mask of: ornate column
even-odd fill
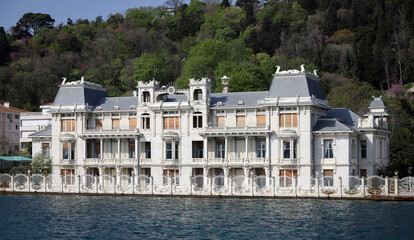
[[[121,186],[121,178],[120,178],[122,167],[118,166],[116,166],[116,185],[118,185],[114,187]]]
[[[207,189],[206,188],[208,183],[208,177],[209,169],[208,167],[204,167],[203,170],[203,188]]]
[[[228,157],[228,138],[226,135],[225,140],[225,153],[224,157],[227,161]]]
[[[86,187],[86,184],[87,180],[86,182],[87,178],[86,180],[87,169],[89,169],[85,166],[83,166],[83,174],[82,183],[83,187]]]
[[[99,166],[99,185],[102,186],[103,186],[103,178],[105,167],[101,166]]]
[[[228,186],[228,182],[229,168],[227,167],[223,167],[222,170],[223,168],[224,176],[224,187],[226,190]]]
[[[135,185],[138,186],[139,184],[139,170],[138,165],[134,165],[133,170],[135,175],[134,177]]]
[[[139,144],[138,137],[134,139],[135,143],[135,147],[134,145],[135,149],[135,154],[134,159],[135,157],[135,163],[136,161],[139,165],[139,158],[138,160],[139,156]]]
[[[269,166],[265,166],[264,168],[266,177],[265,181],[266,180],[265,184],[267,188],[268,187],[270,183],[269,178],[270,180],[270,171]]]
[[[121,162],[121,139],[119,138],[117,139],[118,145],[118,162]]]
[[[104,149],[104,140],[102,139],[100,139],[100,158],[101,162],[100,160],[101,164],[103,162],[104,152],[103,153]]]
[[[248,146],[249,140],[248,142],[249,138],[250,137],[246,136],[245,141],[245,162],[248,162],[249,158],[249,150],[248,148],[249,144]]]
[[[269,145],[270,141],[270,136],[268,135],[266,135],[266,145],[265,154],[265,158],[268,162],[269,160],[270,144]]]
[[[203,140],[203,157],[205,162],[207,162],[208,158],[208,138],[205,136]]]
[[[83,152],[83,162],[85,163],[87,155],[87,139],[83,139],[83,150],[82,148]]]
[[[243,169],[244,171],[245,179],[245,183],[246,189],[249,185],[248,184],[249,180],[249,176],[250,168],[248,167],[244,167]]]

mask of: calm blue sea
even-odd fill
[[[47,196],[25,195],[0,195],[0,239],[165,239],[169,238],[200,239],[360,239],[414,239],[414,202],[388,202],[339,200],[279,199],[222,199],[176,198],[124,197],[92,196]]]

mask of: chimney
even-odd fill
[[[10,108],[10,103],[8,102],[4,102],[4,106],[8,108]]]
[[[222,82],[222,93],[227,93],[228,91],[229,84],[229,80],[230,78],[226,76],[224,76],[221,78]]]

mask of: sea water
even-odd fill
[[[99,196],[36,195],[0,195],[0,239],[165,239],[169,238],[196,239],[360,239],[414,239],[414,202],[346,200],[296,199],[259,199],[213,198],[188,198]]]

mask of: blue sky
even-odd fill
[[[105,21],[110,13],[123,13],[129,8],[144,6],[159,6],[164,4],[166,0],[0,0],[0,26],[4,27],[6,31],[17,23],[24,13],[30,12],[37,13],[45,13],[50,14],[53,19],[55,19],[55,25],[62,23],[66,24],[67,17],[75,21],[79,18],[93,20],[98,16],[102,16]]]

